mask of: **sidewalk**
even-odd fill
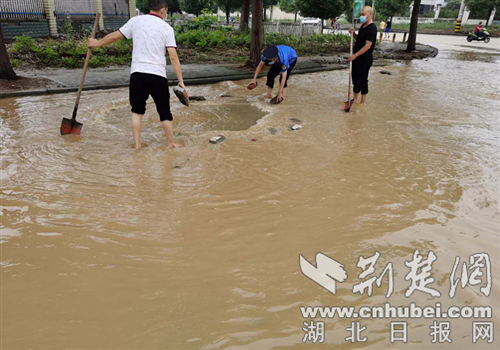
[[[201,64],[188,64],[182,65],[183,77],[186,85],[196,85],[217,83],[223,81],[249,79],[253,78],[254,72],[245,68],[241,68],[241,64],[227,65]],[[41,70],[34,70],[18,71],[19,75],[29,78],[46,78],[54,82],[63,87],[58,88],[44,89],[0,92],[0,98],[51,94],[73,92],[78,90],[82,72],[82,69],[52,69],[49,68]],[[86,75],[84,86],[84,90],[95,90],[129,87],[130,71],[130,67],[111,67],[109,68],[99,68],[89,69]],[[325,64],[312,60],[299,60],[293,73],[296,74],[301,74],[342,69],[346,68],[347,64]],[[171,66],[167,66],[167,76],[169,79],[169,86],[177,85],[174,72]],[[267,73],[261,73],[260,76],[264,76]]]
[[[0,99],[4,98],[73,92],[78,90],[82,72],[81,69],[48,68],[37,70],[38,69],[21,70],[17,71],[18,75],[27,78],[44,78],[56,83],[60,87],[34,90],[17,90],[0,92]],[[231,80],[253,79],[254,71],[246,68],[242,68],[240,64],[225,65],[207,64],[184,64],[182,68],[185,85],[194,85],[209,84]],[[84,85],[84,90],[96,90],[129,87],[130,67],[109,67],[107,68],[89,68]],[[347,53],[341,53],[337,55],[300,58],[292,74],[302,74],[343,69],[347,68]],[[394,43],[383,43],[377,46],[374,66],[383,66],[391,63],[384,59],[412,59],[400,51],[407,47],[403,44]],[[434,57],[438,50],[431,46],[418,45],[417,49],[418,57],[413,54],[413,58]],[[178,84],[171,66],[167,66],[167,74],[170,86]],[[267,72],[262,72],[259,77],[264,76]]]

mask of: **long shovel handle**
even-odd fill
[[[352,83],[352,61],[350,61],[349,64],[349,82],[348,97],[348,101],[350,104],[350,99]],[[353,52],[353,35],[351,35],[350,46],[350,56],[352,56]]]
[[[349,105],[351,100],[350,96],[351,94],[352,78],[352,61],[350,61],[349,64],[349,81],[348,100]],[[350,42],[350,56],[354,55],[353,54],[353,43],[354,31],[351,35]],[[352,26],[355,31],[355,2],[353,6]]]
[[[79,103],[83,86],[91,55],[91,50],[92,49],[88,48],[82,76],[80,83],[76,101],[75,104],[72,119],[75,120],[76,118]],[[101,14],[100,13],[96,13],[95,24],[94,22],[93,30],[91,36],[92,39],[94,39],[96,34],[97,28]]]

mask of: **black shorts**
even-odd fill
[[[369,71],[373,63],[373,58],[371,54],[365,53],[354,60],[352,65],[352,69],[353,89],[354,93],[360,93],[364,95],[368,94],[368,81]]]
[[[274,86],[274,82],[276,77],[282,73],[282,65],[278,63],[271,66],[270,70],[268,72],[267,77],[267,81],[266,85],[272,89]],[[297,58],[293,63],[291,63],[287,71],[287,75],[285,83],[284,88],[287,88],[288,86],[287,82],[290,77],[293,70],[297,62]],[[282,81],[282,74],[280,77],[280,84]]]
[[[156,105],[157,111],[160,117],[160,121],[173,120],[172,114],[170,108],[170,96],[168,82],[166,78],[157,75],[137,72],[131,74],[129,90],[129,98],[133,113],[144,115],[146,110],[146,102],[150,95],[151,95]]]

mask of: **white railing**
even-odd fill
[[[0,18],[7,19],[36,19],[45,18],[45,16],[43,4],[43,0],[0,0]]]

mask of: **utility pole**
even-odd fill
[[[465,0],[462,0],[459,13],[457,20],[455,29],[455,33],[461,32],[460,31],[461,25],[463,13],[465,8]]]

